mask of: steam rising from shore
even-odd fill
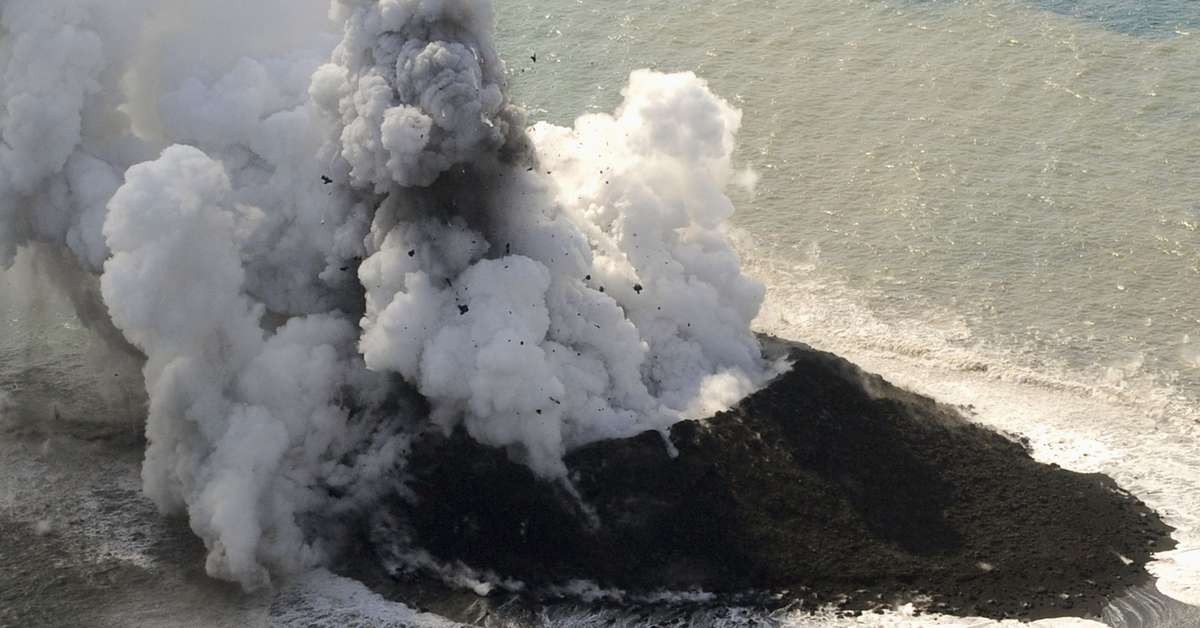
[[[147,357],[144,372],[150,402],[144,488],[164,512],[185,512],[209,550],[208,573],[253,588],[328,557],[341,517],[402,486],[405,452],[413,435],[432,426],[464,429],[479,442],[500,447],[547,479],[566,482],[563,455],[582,444],[656,429],[726,407],[762,383],[768,374],[749,326],[763,299],[763,287],[743,276],[723,226],[734,210],[723,190],[737,178],[731,159],[741,115],[693,75],[635,71],[615,113],[582,116],[571,129],[527,122],[507,97],[504,66],[494,46],[492,2],[484,0],[335,0],[324,25],[317,0],[189,3],[167,0],[9,0],[0,11],[0,254],[34,239],[68,247],[85,269],[98,273],[112,322]],[[430,417],[411,401],[413,388],[430,403]],[[278,25],[259,37],[256,24]]]

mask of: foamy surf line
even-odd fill
[[[1127,378],[1113,372],[1081,373],[1049,364],[1033,367],[1020,364],[1020,353],[981,345],[972,340],[969,327],[950,313],[943,313],[934,320],[885,320],[864,306],[864,297],[821,274],[817,253],[802,261],[756,256],[744,245],[750,271],[768,284],[768,298],[756,325],[769,334],[803,338],[817,346],[837,352],[898,385],[968,410],[974,420],[1005,433],[1027,437],[1035,459],[1079,472],[1107,474],[1160,513],[1175,530],[1176,550],[1160,553],[1149,567],[1160,591],[1187,605],[1200,606],[1200,411],[1183,393],[1151,380]]]
[[[358,620],[367,625],[446,625],[445,619],[419,613],[410,606],[386,600],[357,583],[319,571],[290,582],[280,582],[280,591],[251,614],[257,620],[241,625],[269,625],[288,626],[311,625],[318,619],[331,627]],[[662,609],[633,616],[616,609],[568,608],[555,610],[547,621],[530,625],[578,626],[609,625],[647,626],[682,621],[716,626],[729,625],[842,626],[903,626],[926,625],[972,626],[1022,625],[985,620],[920,614],[910,605],[889,613],[853,618],[841,616],[834,610],[787,611],[769,614],[747,608],[685,612],[672,608],[668,598]],[[13,488],[50,495],[70,484],[56,484],[48,478],[59,477],[67,470],[73,476],[131,487],[137,474],[131,464],[113,480],[110,471],[97,479],[93,468],[69,470],[71,460],[89,460],[69,451],[78,445],[65,434],[47,447],[38,448],[52,465],[31,467],[14,474],[6,469],[4,475],[17,481]],[[86,533],[95,538],[121,538],[123,534],[112,534],[114,529],[126,530],[131,527],[119,502],[131,494],[127,489],[123,497],[109,491],[95,494],[82,493],[81,499],[69,498],[66,503],[84,506],[84,516],[94,524]],[[106,552],[102,560],[128,564],[143,570],[148,563],[157,573],[176,568],[154,563],[144,551],[134,544],[115,552]],[[159,617],[174,604],[161,602],[152,613],[131,600],[127,605],[109,610],[115,618],[127,613]],[[73,533],[72,526],[63,524],[77,515],[52,516],[50,538]],[[1084,626],[1101,624],[1081,620],[1059,619],[1033,624],[1045,626]],[[162,533],[154,531],[160,524],[147,520],[133,523],[152,539]],[[178,589],[168,589],[183,607],[196,601]],[[588,589],[585,582],[572,587],[580,598],[586,599]],[[811,302],[809,312],[839,304]],[[4,457],[8,465],[20,461],[23,452]],[[220,602],[232,609],[246,605],[231,599]],[[1135,599],[1137,612],[1146,613],[1147,603]],[[29,534],[33,534],[33,525],[42,515],[30,516]],[[18,493],[12,503],[25,503],[24,496]],[[92,562],[98,558],[88,554],[82,561]],[[893,367],[880,360],[882,371]],[[1109,625],[1139,625],[1108,621]],[[142,625],[176,625],[167,622]],[[146,508],[140,517],[151,516]],[[916,345],[920,338],[908,338]]]

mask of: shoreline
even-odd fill
[[[442,561],[489,570],[537,589],[576,579],[595,579],[599,587],[638,591],[701,589],[719,594],[787,590],[782,603],[833,604],[850,613],[918,601],[925,611],[996,618],[1096,617],[1122,592],[1152,581],[1145,568],[1155,553],[1174,546],[1167,525],[1151,510],[1105,475],[1076,473],[1034,461],[1024,445],[969,421],[953,408],[896,387],[837,356],[785,341],[794,369],[704,425],[686,421],[671,428],[671,442],[682,454],[671,460],[656,433],[586,447],[567,457],[576,489],[609,528],[590,533],[563,492],[533,479],[500,453],[483,451],[461,435],[417,446],[410,469],[418,476],[413,489],[430,507],[408,511],[400,499],[391,506],[411,526],[404,532]],[[786,415],[800,413],[816,420],[789,420]]]
[[[27,432],[5,431],[1,437],[8,460],[4,466],[9,482],[18,482],[36,472],[43,493],[36,502],[60,504],[60,519],[80,518],[82,505],[104,515],[81,530],[69,525],[57,525],[47,537],[37,537],[30,514],[39,508],[33,500],[21,502],[38,489],[24,485],[4,529],[26,533],[6,535],[0,555],[10,555],[36,578],[45,574],[51,583],[32,604],[66,622],[76,618],[64,614],[80,609],[101,613],[97,625],[121,625],[121,620],[134,621],[132,625],[165,626],[180,625],[171,617],[183,609],[205,625],[277,625],[274,607],[289,585],[283,583],[274,600],[244,596],[233,587],[211,581],[203,575],[200,544],[179,521],[162,521],[136,490],[141,449],[138,439],[129,437],[127,424],[104,426],[66,421]],[[532,603],[503,595],[479,597],[473,593],[445,589],[433,579],[424,578],[424,595],[410,588],[395,601],[417,607],[427,606],[452,619],[464,620],[472,612],[502,606],[517,614]],[[710,613],[730,599],[720,598],[706,603],[645,605],[584,604],[570,599],[546,602],[561,613],[622,612],[660,618]],[[147,550],[141,558],[115,554],[93,565],[86,544],[108,543],[124,539],[130,526],[145,532],[157,550]],[[36,555],[41,544],[68,542],[72,557],[50,561],[12,552],[9,543],[17,543]],[[866,595],[843,606],[840,615],[848,621],[868,607],[893,613],[899,599],[872,605]],[[392,600],[400,591],[395,582],[344,571]],[[1136,612],[1161,603],[1137,598],[1140,588],[1100,610],[1107,614],[1122,604]],[[912,621],[925,622],[914,613],[949,611],[933,603],[914,610]],[[89,588],[96,573],[109,580],[98,588]],[[1066,610],[1060,616],[1079,616],[1082,604]],[[123,520],[117,513],[131,509],[135,520]],[[24,620],[35,616],[27,614],[12,625],[38,625]],[[28,464],[41,468],[15,472],[16,467]],[[1200,610],[1175,603],[1185,613]],[[816,605],[804,605],[804,614],[817,610]],[[754,606],[768,617],[765,603]],[[826,615],[800,615],[814,621]],[[65,581],[57,585],[53,579],[65,574]],[[44,448],[45,439],[52,441],[49,450]],[[837,621],[837,611],[827,621]],[[16,620],[5,617],[0,624]],[[41,625],[63,625],[52,621]]]

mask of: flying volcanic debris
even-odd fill
[[[319,0],[188,3],[181,0],[9,0],[0,10],[0,67],[0,252],[37,240],[70,249],[84,269],[101,274],[102,295],[117,329],[146,356],[145,382],[150,401],[143,478],[146,492],[164,512],[184,512],[208,549],[207,572],[251,589],[269,584],[272,577],[326,561],[336,549],[343,515],[368,507],[386,485],[402,484],[409,437],[431,426],[464,430],[478,442],[502,448],[545,479],[566,482],[563,455],[584,444],[659,428],[726,407],[763,383],[769,372],[750,327],[763,299],[764,287],[743,275],[724,226],[734,209],[723,190],[735,179],[732,157],[741,114],[691,74],[634,73],[615,113],[581,116],[572,129],[528,122],[506,92],[504,66],[495,47],[493,4],[487,0],[334,0],[329,25]],[[216,52],[208,41],[231,42]]]

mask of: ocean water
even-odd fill
[[[735,190],[737,241],[748,270],[769,287],[759,329],[834,350],[900,384],[965,407],[980,422],[1029,436],[1038,457],[1076,470],[1105,472],[1164,514],[1180,545],[1153,564],[1160,589],[1178,601],[1200,606],[1200,62],[1200,2],[1181,0],[906,1],[826,0],[515,0],[498,2],[500,39],[516,99],[529,107],[531,119],[564,124],[580,112],[612,110],[632,69],[695,71],[744,113],[738,163],[759,175],[753,190]],[[31,424],[68,423],[33,452],[0,436],[0,533],[47,520],[54,530],[38,543],[58,543],[54,563],[64,579],[39,590],[68,614],[90,607],[98,625],[446,625],[396,606],[329,574],[313,574],[269,599],[248,599],[204,580],[186,530],[161,524],[146,504],[112,509],[110,501],[136,495],[138,445],[110,435],[136,431],[138,396],[129,364],[116,364],[56,292],[32,290],[19,273],[0,274],[0,293],[26,296],[0,301],[0,376]],[[992,625],[984,621],[912,616],[901,609],[883,619],[845,620],[802,614],[758,618],[731,613],[726,625]],[[1144,606],[1112,609],[1108,625],[1200,625],[1200,613],[1176,608],[1141,624]],[[606,618],[580,614],[537,625],[603,625]],[[122,576],[134,584],[104,588],[95,581]],[[89,424],[107,424],[104,438],[93,442]],[[47,263],[26,255],[19,270]],[[1047,625],[1095,625],[1062,620]]]
[[[744,111],[740,159],[761,176],[755,193],[738,198],[737,224],[752,236],[744,255],[779,269],[815,263],[819,273],[862,295],[869,310],[890,319],[907,318],[962,326],[973,341],[1079,370],[1112,368],[1200,392],[1200,63],[1200,30],[1193,36],[1186,30],[1200,18],[1200,2],[934,2],[705,0],[590,3],[554,0],[501,3],[500,28],[517,95],[538,116],[563,124],[561,112],[612,109],[629,70],[640,67],[695,71]]]
[[[1200,3],[1183,0],[1145,3],[1128,0],[1034,1],[716,0],[598,2],[541,0],[501,3],[499,29],[515,92],[536,118],[568,124],[561,112],[604,111],[616,106],[627,72],[638,67],[697,72],[744,112],[739,161],[760,177],[752,192],[735,192],[740,251],[749,269],[769,286],[759,328],[837,351],[903,385],[970,408],[978,421],[1031,436],[1038,458],[1081,470],[1106,472],[1165,514],[1181,546],[1154,565],[1162,589],[1192,604],[1200,604],[1200,62]]]

